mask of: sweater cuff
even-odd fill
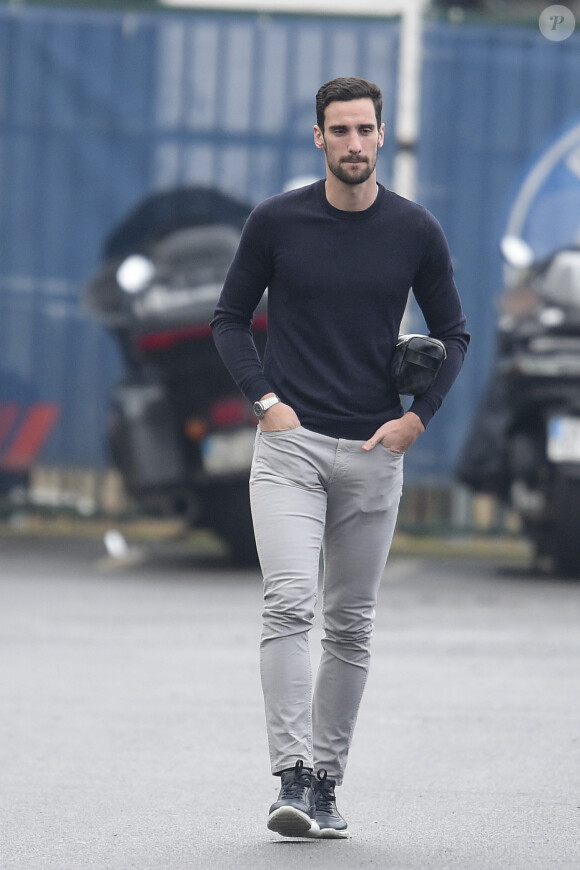
[[[415,398],[408,410],[413,412],[419,417],[425,428],[433,417],[435,413],[435,411],[428,401],[424,401],[424,397],[420,396]]]
[[[248,387],[245,394],[251,404],[261,399],[262,396],[268,393],[274,393],[276,392],[263,376],[251,382],[251,383]]]

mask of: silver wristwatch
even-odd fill
[[[253,411],[255,415],[258,419],[262,419],[268,409],[277,403],[281,401],[278,396],[272,396],[265,399],[254,402],[253,407]]]

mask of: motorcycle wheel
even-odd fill
[[[252,522],[247,481],[233,485],[217,488],[208,493],[206,510],[210,526],[226,544],[228,548],[230,562],[239,567],[254,567],[258,565],[258,559]]]
[[[556,569],[561,576],[570,577],[580,577],[580,478],[573,478],[558,470],[555,482],[553,504],[555,521],[553,529],[553,543],[552,552]]]

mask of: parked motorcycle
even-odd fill
[[[156,194],[144,201],[112,232],[104,246],[104,265],[84,289],[84,303],[91,316],[114,334],[121,352],[126,374],[112,391],[106,429],[109,450],[129,494],[143,509],[183,516],[190,525],[211,528],[227,543],[232,559],[239,565],[252,563],[257,559],[249,506],[248,478],[257,423],[247,402],[238,391],[215,350],[209,323],[250,207],[212,189],[192,187]],[[263,352],[266,339],[266,300],[257,309],[252,328],[259,352]]]
[[[516,511],[526,533],[534,543],[538,557],[549,557],[558,573],[568,576],[580,576],[580,248],[563,248],[541,262],[535,262],[531,249],[520,239],[506,237],[501,245],[508,272],[508,287],[501,300],[496,359],[487,387],[462,451],[457,468],[458,477],[475,491],[493,494]]]

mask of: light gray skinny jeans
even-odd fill
[[[403,457],[378,444],[370,453],[362,450],[363,441],[344,440],[321,435],[301,427],[281,432],[262,432],[258,427],[250,480],[250,494],[256,541],[264,580],[264,604],[260,662],[272,772],[276,774],[302,760],[305,766],[327,770],[329,776],[341,784],[369,665],[371,638],[378,590],[391,545],[402,487]],[[318,592],[320,548],[323,552],[323,650],[314,690],[308,639]]]

